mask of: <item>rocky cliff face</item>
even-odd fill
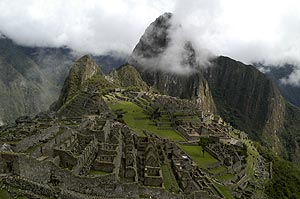
[[[273,82],[262,73],[253,67],[222,56],[212,59],[209,67],[199,67],[195,59],[196,55],[191,42],[187,41],[188,48],[183,49],[183,52],[189,52],[183,54],[182,62],[184,66],[188,66],[193,69],[191,73],[180,74],[172,72],[172,70],[165,70],[164,64],[161,60],[172,39],[169,31],[173,31],[172,24],[172,14],[167,13],[156,19],[147,29],[136,46],[130,59],[130,63],[136,67],[144,81],[149,85],[157,89],[162,93],[183,98],[192,99],[196,100],[204,111],[215,111],[221,114],[225,119],[236,127],[245,131],[253,138],[262,142],[271,147],[278,152],[283,152],[282,142],[279,138],[282,131],[285,115],[286,103]],[[188,60],[186,57],[187,53],[189,55]]]
[[[49,106],[58,98],[62,87],[71,67],[79,56],[72,53],[71,49],[65,48],[28,47],[21,46],[15,43],[11,40],[7,38],[0,38],[0,111],[0,124],[13,122],[18,117],[25,115],[34,115],[41,111],[48,110]],[[113,55],[105,55],[101,56],[92,56],[96,63],[101,64],[103,71],[106,73],[126,62],[126,59],[112,56]]]
[[[110,84],[105,78],[103,73],[100,68],[92,58],[90,55],[85,55],[75,62],[71,69],[62,89],[61,94],[57,102],[52,105],[50,109],[54,111],[58,112],[59,115],[66,116],[80,116],[85,114],[98,113],[108,109],[103,100],[101,96],[101,92],[97,87],[105,88],[110,86]]]
[[[255,67],[262,71],[270,78],[275,82],[280,91],[282,95],[286,100],[294,105],[299,106],[300,104],[300,86],[291,84],[283,83],[282,79],[283,80],[284,80],[288,79],[291,74],[296,70],[297,70],[297,67],[288,64],[283,66],[268,66],[260,64],[255,64]]]
[[[172,62],[168,63],[165,62],[164,54],[170,45],[171,39],[169,31],[172,25],[171,23],[172,13],[165,13],[165,14],[156,19],[147,29],[136,46],[129,61],[130,64],[134,65],[141,74],[142,79],[150,86],[160,91],[161,93],[177,97],[191,99],[197,102],[202,109],[208,112],[215,112],[215,106],[208,84],[201,71],[194,73],[178,73],[172,70]],[[195,53],[192,44],[187,40],[182,51],[183,57],[179,58],[179,62],[187,69],[194,69],[198,67],[196,61]],[[168,68],[166,71],[166,64]]]
[[[64,97],[63,101],[65,101],[71,98],[77,91],[87,89],[83,87],[87,85],[85,85],[85,82],[95,75],[103,76],[103,74],[96,63],[92,60],[91,56],[87,55],[81,58],[77,61],[76,61],[74,65],[71,69],[69,74],[65,82],[63,89],[62,89]]]
[[[48,108],[49,104],[55,100],[49,91],[50,87],[55,87],[46,77],[35,62],[23,53],[23,51],[10,40],[6,39],[0,39],[0,110],[0,123],[7,123],[13,121],[18,116],[25,115],[33,115]]]
[[[278,134],[283,126],[283,121],[286,103],[274,83],[262,73],[252,66],[244,64],[229,58],[220,56],[214,60],[212,66],[207,68],[205,75],[209,83],[209,86],[212,91],[213,97],[218,110],[224,118],[235,126],[244,130],[250,134],[254,139],[259,140],[270,146],[274,147],[275,151],[280,151],[281,145],[278,138]]]
[[[124,65],[116,69],[112,70],[106,77],[106,79],[117,86],[125,88],[128,87],[134,87],[145,91],[150,89],[149,88],[148,85],[143,81],[140,75],[140,74],[133,66],[129,65]]]

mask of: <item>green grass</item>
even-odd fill
[[[37,148],[43,145],[43,143],[38,143],[34,145],[29,147],[26,151],[26,153],[30,153],[34,152]]]
[[[108,103],[109,106],[113,112],[114,112],[121,109],[124,113],[122,118],[127,125],[134,130],[137,134],[141,136],[145,136],[143,132],[143,130],[147,130],[152,133],[163,138],[169,139],[175,141],[184,141],[184,138],[179,135],[176,131],[171,129],[169,130],[162,130],[158,129],[154,122],[149,119],[147,119],[148,115],[144,112],[142,108],[131,102],[123,101],[116,101],[113,103]],[[137,119],[139,118],[146,118],[144,119]]]
[[[227,175],[219,176],[216,178],[219,179],[221,181],[227,181],[231,180],[234,176],[233,174],[225,174]]]
[[[79,124],[74,123],[76,122],[66,121],[61,121],[60,124],[64,126],[79,126]]]
[[[204,153],[204,157],[203,158],[202,148],[201,146],[197,146],[185,145],[179,144],[178,146],[191,157],[196,164],[201,168],[206,169],[208,164],[210,164],[218,162],[218,160],[213,157],[207,152]]]
[[[198,116],[177,116],[176,119],[186,121],[196,121],[200,120]]]
[[[243,139],[242,142],[246,145],[247,149],[247,153],[246,162],[247,162],[246,171],[247,176],[251,177],[252,176],[254,175],[254,165],[258,158],[259,154],[257,150],[252,141],[247,139]],[[236,138],[238,138],[239,137],[232,132],[231,135],[232,136]]]
[[[256,149],[252,143],[252,147],[251,145],[252,141],[248,140],[244,142],[246,144],[247,148],[247,155],[248,155],[246,159],[247,162],[246,173],[249,177],[250,176],[254,175],[254,169],[253,169],[255,162],[256,162],[259,155],[258,151]]]
[[[167,162],[166,164],[162,164],[162,166],[161,166],[163,178],[165,189],[171,192],[173,192],[178,193],[180,189],[178,185],[175,177],[169,164]]]
[[[219,191],[219,192],[223,194],[223,196],[227,199],[234,199],[234,198],[231,194],[229,190],[229,189],[224,186],[214,182],[213,183]]]
[[[221,173],[222,172],[227,170],[226,167],[222,166],[218,167],[212,169],[209,169],[209,172],[213,174]]]
[[[268,198],[277,199],[292,199],[290,198],[296,199],[300,198],[300,170],[299,166],[283,159],[267,148],[263,147],[259,144],[255,143],[258,150],[261,155],[269,161],[273,162],[272,170],[273,168],[273,177],[266,184],[265,188],[265,192],[268,196]]]
[[[11,199],[11,198],[7,191],[0,189],[0,198],[3,199]]]
[[[89,175],[103,175],[110,174],[108,172],[100,171],[90,170]]]
[[[0,189],[0,199],[12,199],[12,198],[6,190],[4,190]],[[15,198],[17,199],[29,199],[27,197],[21,196],[19,197]]]

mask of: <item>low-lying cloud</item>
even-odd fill
[[[0,0],[0,32],[12,39],[19,44],[30,46],[43,46],[54,47],[67,46],[74,50],[82,53],[103,54],[114,51],[130,54],[142,34],[148,25],[160,15],[165,12],[173,12],[176,21],[181,23],[185,34],[178,34],[178,36],[188,37],[193,43],[200,56],[200,60],[204,60],[208,51],[216,55],[224,55],[248,63],[257,62],[269,65],[282,66],[286,63],[293,63],[300,71],[300,2],[295,0],[243,0],[189,0],[185,1],[179,0],[175,1],[169,0],[115,0],[110,1],[100,0],[47,0],[43,1],[37,0]],[[300,75],[296,70],[293,74],[296,78],[286,78],[286,83],[299,84]]]

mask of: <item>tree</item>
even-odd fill
[[[205,149],[211,142],[211,141],[209,137],[201,137],[199,143],[199,144],[202,148],[203,157],[204,157]]]

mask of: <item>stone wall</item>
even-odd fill
[[[176,129],[182,136],[188,140],[192,139],[191,138],[188,134],[186,130],[187,129],[185,129],[181,126],[176,126]]]
[[[38,183],[46,183],[49,181],[51,172],[51,166],[49,161],[40,162],[36,160],[33,158],[28,157],[24,155],[20,155],[19,157],[19,161],[18,161],[21,166],[19,167],[20,171],[19,176],[23,178],[25,178]]]
[[[161,187],[163,182],[163,180],[161,176],[149,176],[145,175],[144,178],[145,178],[144,181],[144,185],[149,186],[154,186]]]
[[[8,153],[2,152],[4,153],[0,153],[0,173],[6,173],[19,174],[19,162],[18,164],[19,155],[14,153]]]
[[[55,125],[55,126],[50,127],[46,129],[41,130],[40,132],[31,136],[25,138],[16,145],[15,150],[17,152],[25,151],[26,150],[30,147],[34,145],[40,143],[38,142],[46,140],[49,138],[53,136],[59,131],[59,127]]]
[[[205,150],[212,156],[216,159],[222,162],[224,161],[220,160],[220,156],[217,154],[212,150],[208,147],[205,147]]]
[[[207,169],[212,169],[218,167],[219,167],[223,164],[221,162],[218,162],[209,164],[206,165]]]
[[[35,157],[44,156],[49,156],[49,157],[53,156],[53,150],[55,146],[59,145],[65,141],[72,136],[73,132],[73,130],[69,129],[63,130],[65,129],[60,129],[60,131],[64,131],[63,133],[56,136],[52,139],[50,140],[46,143],[40,146],[35,150],[31,153],[31,156]]]
[[[92,167],[93,170],[106,172],[111,173],[113,172],[115,167],[114,163],[104,162],[100,162],[96,160],[96,161],[93,162]]]
[[[110,133],[111,129],[110,128],[111,124],[109,120],[108,119],[103,127],[104,139],[103,141],[106,143],[108,139],[108,137]]]
[[[81,155],[78,157],[76,166],[73,169],[73,173],[78,175],[79,174],[83,172],[83,173],[87,173],[89,170],[90,166],[94,160],[96,156],[96,154],[98,150],[98,143],[96,139],[94,138],[85,148]]]
[[[72,169],[77,163],[77,157],[74,157],[72,153],[68,151],[62,150],[55,148],[53,154],[54,157],[56,157],[58,156],[60,161],[58,165],[63,168],[65,168]]]
[[[26,190],[31,192],[32,193],[45,196],[50,198],[51,197],[59,195],[59,189],[54,189],[46,185],[43,185],[39,183],[37,183],[21,177],[12,177],[12,176],[5,179],[5,183],[15,188],[16,187],[23,189],[21,190]]]
[[[194,194],[189,197],[185,197],[180,194],[173,194],[168,192],[162,188],[147,187],[139,185],[136,183],[126,183],[120,184],[116,179],[114,173],[101,176],[93,177],[79,176],[73,175],[71,171],[60,168],[52,162],[48,161],[44,161],[40,162],[28,156],[21,154],[17,156],[10,154],[8,157],[20,159],[13,162],[16,164],[22,164],[22,167],[20,171],[20,177],[11,178],[8,183],[12,184],[15,187],[19,187],[25,190],[29,190],[37,194],[43,195],[47,197],[55,197],[59,196],[65,199],[76,199],[96,198],[97,195],[106,198],[120,198],[129,197],[136,198],[139,196],[146,196],[154,198],[160,198],[171,199],[199,198]],[[49,184],[53,178],[57,180],[57,186],[53,186]],[[89,194],[89,196],[83,195],[84,194]],[[9,159],[7,156],[5,159]]]

